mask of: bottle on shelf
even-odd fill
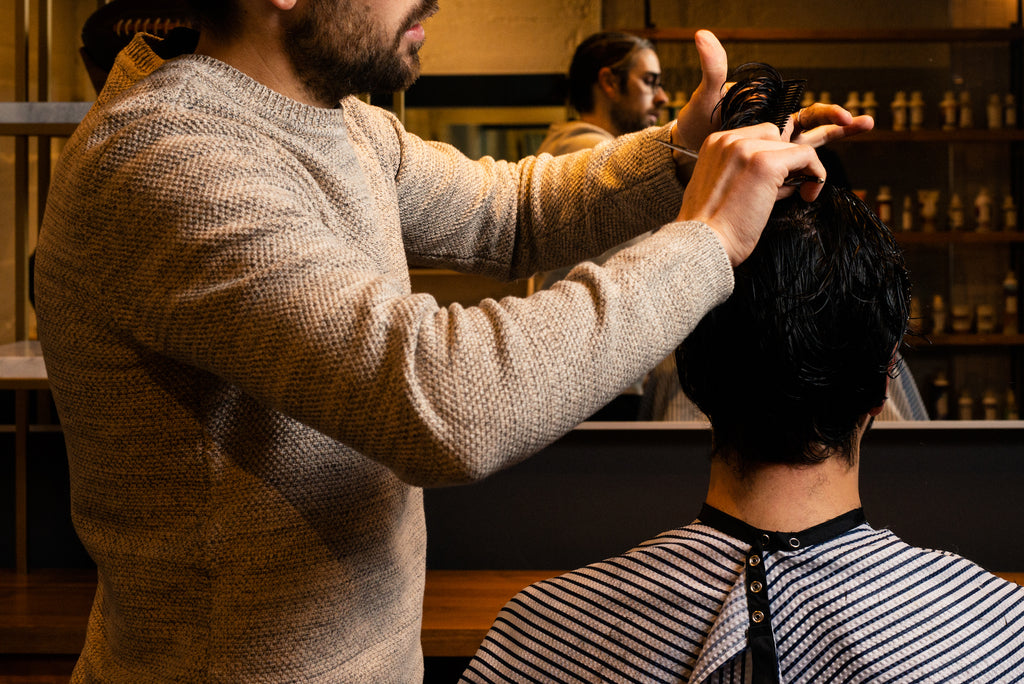
[[[973,326],[974,310],[972,306],[968,304],[953,304],[950,309],[952,317],[952,332],[959,334],[966,334],[971,332]]]
[[[951,231],[960,231],[964,229],[965,223],[963,203],[958,193],[952,193],[947,211],[948,223],[948,229]]]
[[[973,128],[973,115],[970,95],[969,91],[961,91],[958,96],[959,108],[959,114],[958,127],[962,129],[968,129]]]
[[[1004,307],[1003,330],[1004,334],[1015,334],[1019,333],[1018,318],[1019,292],[1018,283],[1015,272],[1010,270],[1003,282],[1004,300]]]
[[[957,126],[958,105],[953,91],[946,91],[944,96],[940,103],[942,129],[948,131],[955,130]]]
[[[1002,128],[1003,122],[1003,105],[999,94],[994,93],[989,96],[988,104],[986,108],[987,120],[987,126],[989,130],[997,130]]]
[[[1004,100],[1004,126],[1007,128],[1017,128],[1017,116],[1015,96],[1011,93],[1005,95]]]
[[[1014,391],[1011,387],[1006,393],[1006,420],[1019,420],[1019,410]]]
[[[988,188],[983,186],[979,190],[974,202],[975,208],[975,227],[977,231],[982,232],[990,231],[992,227],[992,197]]]
[[[993,391],[990,389],[985,392],[982,402],[984,420],[998,420],[998,400]]]
[[[958,418],[961,420],[972,420],[974,412],[974,401],[968,390],[963,390],[963,391],[958,399]]]
[[[943,334],[946,330],[947,321],[946,306],[941,294],[934,294],[932,304],[932,320],[931,331],[936,334]]]
[[[978,304],[976,311],[977,322],[976,325],[977,333],[981,335],[994,333],[996,329],[996,308],[990,304]]]
[[[939,372],[933,381],[933,415],[936,420],[945,420],[949,419],[950,412],[949,399],[949,381],[944,373]]]
[[[903,131],[907,130],[909,113],[908,108],[908,103],[905,92],[901,90],[895,93],[894,98],[891,104],[892,116],[892,131]]]
[[[1018,222],[1017,211],[1012,194],[1008,194],[1004,196],[1002,205],[1003,215],[1003,222],[1002,227],[1004,231],[1016,231]]]
[[[924,117],[925,103],[921,91],[912,91],[908,105],[909,111],[909,126],[911,130],[922,130],[924,123]]]
[[[920,189],[917,191],[920,208],[920,213],[922,232],[934,232],[936,229],[936,218],[938,210],[938,202],[941,194],[939,190],[929,189]]]
[[[861,100],[857,91],[850,91],[846,100],[843,106],[851,115],[856,116],[860,115],[861,111]]]
[[[877,114],[878,103],[876,99],[874,91],[866,91],[861,99],[861,113],[875,118]]]
[[[886,185],[879,186],[876,198],[876,211],[880,220],[887,226],[891,225],[892,219],[892,196],[890,187]]]
[[[901,229],[908,232],[914,230],[914,207],[913,198],[909,195],[904,196],[901,221]]]
[[[814,92],[810,90],[805,90],[802,96],[800,104],[801,107],[809,107],[817,101],[815,97]]]

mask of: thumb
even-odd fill
[[[728,74],[728,64],[726,52],[718,39],[710,30],[700,30],[696,32],[694,40],[702,70],[702,80],[700,86],[709,96],[714,97],[716,104]]]

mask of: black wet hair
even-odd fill
[[[826,183],[818,199],[808,204],[797,195],[777,203],[751,256],[735,269],[735,288],[728,300],[710,312],[676,351],[679,379],[686,394],[711,420],[715,453],[735,456],[741,466],[757,463],[814,464],[836,455],[850,462],[857,433],[865,416],[885,400],[887,378],[896,372],[893,356],[907,329],[911,286],[901,250],[890,231],[866,204],[849,191]],[[773,68],[746,68],[722,104],[723,128],[764,121],[764,91],[781,82]]]
[[[620,87],[624,87],[628,76],[628,70],[636,53],[641,50],[654,48],[650,41],[631,34],[619,32],[600,32],[590,36],[580,43],[576,49],[570,65],[568,76],[569,103],[578,113],[588,113],[593,111],[595,106],[592,88],[597,81],[599,72],[605,67],[609,68],[619,77]]]

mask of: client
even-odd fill
[[[861,438],[883,406],[890,380],[899,372],[896,352],[905,332],[909,313],[909,280],[900,251],[887,227],[852,193],[829,186],[810,205],[795,197],[778,203],[752,256],[737,269],[734,294],[706,317],[676,352],[684,392],[710,419],[713,437],[709,491],[697,521],[665,533],[619,556],[528,587],[504,606],[462,678],[464,682],[846,682],[851,681],[1018,682],[1024,672],[1024,590],[951,553],[915,548],[867,522],[859,500],[858,471]],[[747,71],[723,101],[723,120],[735,127],[763,115],[780,86],[777,72],[764,67]]]

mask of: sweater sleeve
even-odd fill
[[[522,299],[487,300],[474,307],[441,307],[427,294],[410,294],[404,265],[388,256],[381,240],[360,240],[360,231],[374,230],[360,212],[378,215],[372,189],[358,206],[341,203],[334,215],[315,199],[323,184],[292,156],[251,137],[211,135],[212,122],[198,122],[195,134],[162,135],[150,144],[119,156],[107,153],[101,165],[84,156],[82,165],[99,171],[74,180],[86,202],[52,209],[84,227],[65,277],[83,291],[79,316],[95,316],[130,346],[214,376],[273,408],[379,461],[409,483],[426,487],[476,480],[525,458],[571,429],[672,350],[704,314],[732,291],[732,272],[725,251],[707,225],[672,222],[640,244],[620,252],[602,267],[586,265],[556,288]],[[536,174],[530,170],[539,160],[504,170],[487,191],[510,205],[496,221],[504,227],[517,206],[528,205],[516,243],[542,235],[542,224],[609,220],[609,216],[643,216],[649,225],[652,211],[641,200],[645,193],[624,187],[602,194],[600,203],[579,195],[582,208],[561,207],[580,193],[559,194],[559,185],[597,160],[583,157]],[[445,237],[462,226],[434,225],[426,211],[411,230],[425,232],[431,224]],[[458,172],[493,173],[496,163],[459,162]],[[607,184],[624,173],[614,168],[585,183]],[[514,247],[512,262],[533,263],[530,248]],[[449,192],[465,192],[452,181]],[[658,174],[645,182],[661,185]],[[354,167],[344,177],[359,177]]]
[[[648,129],[575,154],[528,157],[516,164],[486,158],[472,162],[448,145],[422,140],[399,129],[402,159],[396,176],[406,250],[412,263],[459,269],[509,281],[539,272],[576,264],[673,220],[678,213],[683,194],[669,150],[654,139],[669,140],[669,127]]]

